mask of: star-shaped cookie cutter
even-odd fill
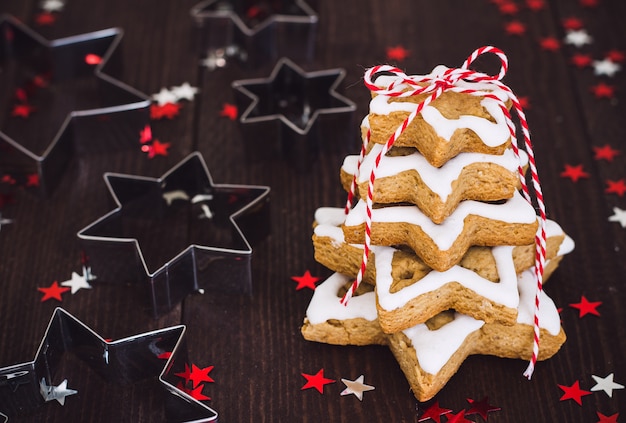
[[[128,384],[151,378],[158,378],[159,384],[166,390],[165,413],[168,421],[184,422],[217,421],[217,412],[177,388],[175,373],[183,371],[187,361],[187,350],[184,336],[187,329],[183,324],[139,334],[113,341],[107,341],[82,322],[61,308],[57,308],[53,313],[35,357],[32,361],[0,368],[0,418],[5,414],[9,418],[37,408],[52,400],[56,400],[63,405],[67,396],[78,393],[67,387],[67,380],[53,382],[63,378],[61,370],[62,357],[70,352],[84,362],[108,383]],[[169,357],[166,362],[162,356]]]
[[[247,65],[257,66],[274,61],[283,56],[291,57],[295,60],[311,61],[314,56],[316,31],[318,20],[318,14],[303,0],[288,0],[276,2],[237,0],[205,0],[195,5],[190,13],[198,29],[198,45],[201,51],[214,60],[214,65],[209,67],[223,67],[229,59],[234,58]]]
[[[269,187],[245,185],[214,184],[201,154],[194,152],[159,178],[153,178],[109,173],[105,174],[105,182],[116,204],[116,208],[78,232],[83,247],[90,260],[90,265],[98,280],[119,283],[143,284],[150,289],[150,301],[155,318],[169,310],[191,293],[207,288],[229,292],[248,294],[252,293],[252,278],[251,273],[252,245],[266,237],[270,231],[269,208]]]
[[[112,28],[49,41],[11,16],[0,16],[0,64],[4,71],[3,84],[9,82],[9,88],[4,94],[10,96],[10,89],[25,91],[19,84],[11,88],[11,79],[24,83],[25,76],[38,79],[40,84],[53,83],[52,89],[47,89],[43,103],[49,107],[37,107],[36,115],[44,115],[41,126],[31,120],[24,121],[19,117],[6,118],[0,126],[0,171],[16,175],[26,179],[26,175],[36,175],[37,183],[29,185],[38,188],[40,193],[49,194],[58,183],[70,159],[75,155],[95,154],[105,151],[123,150],[137,148],[137,135],[149,121],[150,97],[119,81],[122,55],[119,47],[123,34],[122,29]],[[79,84],[87,77],[92,77],[98,93],[97,98],[85,98],[59,93],[60,87],[69,80]],[[41,127],[49,127],[56,131],[50,138],[41,135]],[[86,105],[77,104],[77,98]],[[80,90],[85,90],[83,81]]]
[[[265,159],[276,155],[284,157],[298,169],[308,169],[320,152],[346,151],[355,147],[352,138],[353,116],[357,105],[336,91],[345,75],[344,69],[329,69],[310,72],[305,72],[288,58],[282,58],[277,63],[269,77],[234,81],[232,85],[239,110],[243,110],[238,120],[244,142],[250,157]]]

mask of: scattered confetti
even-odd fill
[[[57,281],[55,281],[48,287],[38,287],[37,290],[45,294],[41,299],[41,303],[51,299],[54,299],[58,301],[62,301],[62,294],[71,290],[67,287],[60,287]]]
[[[617,207],[613,207],[613,215],[608,218],[609,222],[618,222],[624,228],[626,228],[626,210],[621,209]]]
[[[431,419],[437,423],[441,423],[441,416],[452,412],[453,410],[440,407],[438,401],[435,401],[430,407],[426,409],[422,415],[419,418],[418,422],[422,422]]]
[[[611,162],[616,156],[620,154],[620,151],[612,148],[609,144],[605,144],[605,145],[600,147],[596,146],[593,146],[594,154],[594,159],[599,160],[603,159]]]
[[[61,282],[61,286],[70,287],[71,291],[71,294],[75,294],[77,292],[81,289],[91,289],[92,287],[88,282],[86,277],[75,272],[72,272],[71,279]]]
[[[206,382],[210,383],[215,382],[208,374],[213,370],[214,366],[209,366],[204,368],[200,368],[194,364],[192,364],[191,371],[189,377],[189,381],[191,381],[194,388],[195,388],[202,383]]]
[[[405,48],[403,46],[397,45],[399,46],[388,47],[386,50],[386,58],[389,60],[402,61],[406,59],[409,55],[409,51]]]
[[[184,82],[184,83],[178,86],[171,87],[171,92],[175,97],[177,101],[182,100],[187,100],[191,101],[198,92],[198,88],[191,86],[188,82]]]
[[[42,378],[40,382],[40,392],[43,398],[46,402],[55,400],[63,406],[65,403],[65,398],[68,396],[75,395],[79,391],[67,388],[68,381],[66,378],[63,382],[57,386],[48,386],[43,378]]]
[[[163,143],[156,139],[150,145],[146,144],[142,146],[142,150],[148,154],[148,158],[153,158],[157,156],[166,156],[169,154],[168,150],[172,143]]]
[[[579,30],[583,28],[583,24],[581,20],[579,18],[573,17],[570,17],[563,19],[562,23],[564,28],[565,29],[570,31]]]
[[[48,12],[59,12],[63,9],[65,4],[63,1],[59,0],[46,0],[41,3],[40,8]]]
[[[346,389],[345,389],[339,394],[343,396],[353,394],[362,402],[363,394],[364,392],[373,390],[376,388],[370,385],[364,384],[364,375],[360,375],[357,379],[353,381],[346,379],[340,379],[346,385]]]
[[[195,388],[189,388],[185,387],[182,383],[180,383],[175,387],[178,389],[186,393],[198,401],[211,400],[211,398],[203,394],[202,391],[204,387],[203,385],[199,386]]]
[[[609,50],[611,51],[607,52],[605,57],[610,60],[614,62],[619,63],[623,62],[626,58],[626,54],[623,52],[619,50]]]
[[[599,99],[602,98],[611,98],[614,96],[615,88],[614,86],[608,85],[602,82],[599,83],[591,87],[591,90],[595,97]]]
[[[572,56],[571,61],[572,64],[579,68],[583,68],[587,67],[591,65],[593,61],[590,55],[587,54],[577,53]]]
[[[560,176],[566,178],[570,178],[573,182],[577,182],[581,178],[588,178],[590,175],[583,170],[583,164],[574,166],[565,163],[565,171],[561,172]]]
[[[152,104],[150,108],[150,118],[154,120],[159,120],[164,118],[171,119],[178,115],[182,105],[177,103],[167,103],[163,105]]]
[[[224,103],[219,113],[220,116],[229,118],[231,120],[236,120],[238,116],[238,109],[236,105],[228,103]]]
[[[576,381],[573,385],[569,386],[563,385],[558,385],[560,389],[565,393],[560,397],[560,401],[564,401],[569,399],[573,400],[578,404],[582,406],[582,397],[588,395],[592,394],[590,391],[582,390],[579,385],[579,381]]]
[[[152,135],[151,126],[149,125],[145,125],[143,129],[140,131],[139,140],[140,144],[144,144],[151,141],[152,139]]]
[[[598,61],[593,61],[592,63],[594,70],[594,74],[598,76],[603,75],[607,76],[612,77],[621,69],[621,66],[609,59],[605,58],[605,59]]]
[[[168,103],[176,103],[178,100],[177,96],[171,91],[166,88],[162,88],[158,93],[152,95],[151,97],[160,107]]]
[[[37,14],[35,18],[35,23],[40,26],[49,26],[53,24],[56,20],[56,18],[54,14],[47,12],[43,12],[38,14]]]
[[[513,35],[520,36],[526,33],[526,27],[522,22],[518,21],[510,21],[512,22],[508,22],[505,26],[505,32],[510,35]]]
[[[567,31],[564,42],[567,44],[573,45],[579,48],[592,43],[592,39],[585,29],[575,30]]]
[[[610,416],[607,416],[599,412],[596,412],[599,419],[596,423],[618,423],[617,418],[619,417],[619,413],[614,414]]]
[[[102,57],[98,55],[92,53],[85,55],[85,63],[89,65],[97,65],[101,63],[102,61]]]
[[[320,394],[323,394],[324,385],[328,384],[335,383],[335,380],[324,377],[324,370],[322,367],[315,375],[311,375],[303,373],[300,374],[307,380],[306,384],[302,386],[301,390],[304,390],[312,388],[316,389]]]
[[[539,44],[542,49],[547,51],[554,52],[559,50],[561,46],[559,40],[553,37],[547,37],[540,39]]]
[[[11,224],[14,222],[12,219],[4,218],[3,219],[2,214],[0,211],[0,230],[2,229],[2,225]]]
[[[612,193],[616,194],[621,197],[626,193],[626,181],[623,179],[616,180],[618,181],[608,180],[606,181],[607,185],[607,187],[605,191],[606,194]]]
[[[604,391],[611,398],[614,390],[623,389],[626,387],[624,385],[614,382],[614,374],[612,373],[603,378],[592,374],[592,377],[596,383],[591,389],[591,391]]]
[[[467,411],[466,415],[471,415],[476,414],[480,415],[486,422],[488,417],[488,413],[498,411],[502,408],[495,406],[489,404],[488,397],[484,397],[482,400],[478,401],[468,398],[467,400],[472,407]]]
[[[30,114],[34,112],[35,110],[36,109],[32,106],[27,104],[18,104],[13,107],[13,108],[11,112],[11,116],[18,117],[26,118],[30,116]]]
[[[575,308],[579,310],[579,319],[588,314],[592,314],[597,316],[601,316],[597,309],[603,302],[589,302],[583,294],[579,303],[575,303],[569,304],[571,308]]]
[[[519,12],[519,8],[518,7],[514,2],[510,1],[501,2],[498,6],[500,13],[504,15],[514,15],[518,13]]]
[[[316,286],[315,283],[321,278],[312,276],[308,269],[306,270],[303,276],[293,276],[290,278],[299,283],[296,287],[296,290],[300,290],[307,287],[315,291]]]
[[[544,9],[545,5],[544,0],[526,0],[526,6],[531,10],[535,12],[537,12],[543,9]]]
[[[590,8],[597,7],[599,3],[599,0],[579,0],[579,2],[581,6]]]
[[[462,410],[455,414],[448,414],[447,417],[447,423],[475,423],[472,421],[467,419],[465,410]]]
[[[35,173],[27,175],[26,185],[28,187],[35,187],[39,186],[39,175]]]

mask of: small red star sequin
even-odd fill
[[[202,391],[204,385],[198,386],[197,388],[191,389],[190,389],[186,387],[181,383],[179,383],[176,387],[180,390],[186,393],[192,397],[193,398],[200,401],[207,400],[211,400],[211,398],[203,394]]]
[[[192,363],[191,372],[189,376],[189,381],[191,381],[194,388],[195,388],[199,385],[204,382],[215,382],[208,374],[213,370],[214,366],[209,366],[204,368],[200,368]]]
[[[312,388],[316,389],[320,394],[323,394],[324,385],[328,384],[335,383],[335,380],[324,377],[324,370],[322,367],[315,375],[311,375],[303,373],[300,374],[307,380],[306,384],[302,386],[301,390],[304,390]]]
[[[0,182],[5,183],[12,185],[13,185],[17,182],[16,181],[11,175],[7,174],[5,174],[0,178]]]
[[[495,406],[489,404],[488,397],[485,397],[479,401],[476,401],[468,397],[467,400],[472,407],[467,411],[466,415],[479,414],[486,422],[488,417],[488,413],[496,411],[500,411],[502,408]]]
[[[596,423],[618,423],[617,418],[619,417],[619,413],[614,414],[610,416],[607,416],[599,412],[596,412],[599,419]]]
[[[563,20],[563,25],[564,29],[569,30],[578,30],[583,28],[583,24],[581,20],[579,18],[573,17],[568,17]]]
[[[591,391],[582,390],[579,385],[579,381],[576,381],[573,385],[569,386],[562,385],[558,385],[560,389],[564,391],[564,395],[559,399],[562,401],[569,399],[573,400],[580,405],[582,405],[582,397],[591,394]]]
[[[23,103],[24,103],[27,101],[28,97],[27,91],[23,88],[17,88],[15,91],[14,95],[17,100]]]
[[[605,145],[600,147],[596,146],[593,146],[594,154],[594,159],[599,160],[603,159],[611,162],[616,156],[620,154],[620,151],[612,148],[609,144],[605,144]]]
[[[542,49],[548,51],[554,52],[559,50],[561,46],[561,45],[558,39],[554,37],[544,37],[546,38],[542,38],[539,42]]]
[[[592,59],[590,55],[581,53],[577,53],[572,56],[571,61],[572,64],[579,68],[582,68],[590,66],[593,60]]]
[[[602,82],[600,82],[600,83],[591,87],[591,91],[592,91],[596,98],[600,99],[601,98],[612,98],[614,95],[615,91],[615,87],[610,85],[608,85]]]
[[[399,46],[388,47],[386,50],[386,58],[389,60],[402,61],[406,59],[409,55],[409,51],[405,48],[403,46],[397,45]]]
[[[51,286],[47,287],[38,287],[37,290],[45,294],[41,299],[41,302],[44,302],[48,300],[53,299],[60,301],[62,301],[62,294],[70,290],[70,287],[63,287],[59,286],[58,282],[54,281]]]
[[[140,132],[139,139],[140,144],[144,144],[151,141],[152,139],[152,133],[150,125],[145,125],[143,129]]]
[[[465,410],[462,410],[455,414],[448,414],[447,417],[447,423],[475,423],[472,421],[467,419]]]
[[[142,151],[147,153],[150,159],[156,156],[166,156],[169,154],[168,150],[172,144],[168,143],[161,143],[159,140],[155,139],[151,145],[146,144],[142,146]]]
[[[35,18],[35,23],[40,26],[49,26],[53,24],[56,20],[56,18],[54,14],[47,12],[43,12],[38,14]]]
[[[220,111],[219,115],[223,117],[226,117],[233,121],[237,119],[238,115],[238,109],[236,105],[228,103],[224,103],[221,110]]]
[[[307,287],[315,291],[316,286],[315,283],[321,278],[312,276],[308,269],[306,270],[303,276],[293,276],[290,278],[299,283],[296,287],[296,290],[300,290]]]
[[[510,21],[512,22],[508,22],[505,26],[505,32],[510,35],[515,35],[520,36],[526,33],[526,27],[522,22],[518,21]]]
[[[509,1],[505,1],[498,5],[499,10],[501,14],[506,15],[513,15],[518,13],[519,9],[517,5],[513,2]]]
[[[584,7],[590,7],[588,8],[597,7],[599,3],[599,1],[598,0],[579,0],[580,5]]]
[[[626,183],[624,179],[622,179],[615,181],[611,180],[607,180],[607,187],[605,191],[606,194],[612,193],[616,194],[621,197],[626,193]]]
[[[573,182],[577,182],[581,178],[588,178],[590,175],[583,170],[583,166],[582,164],[574,166],[565,163],[565,171],[561,172],[560,176],[566,178],[570,178]]]
[[[544,0],[526,0],[526,6],[531,10],[535,12],[537,12],[545,8],[545,4]]]
[[[182,105],[178,103],[166,103],[162,105],[155,104],[151,104],[150,109],[150,118],[153,120],[157,120],[165,118],[172,119],[179,114],[179,110],[181,109]]]
[[[84,59],[86,64],[91,65],[97,65],[101,63],[102,59],[102,57],[98,55],[91,53],[86,55]]]
[[[38,187],[39,185],[39,175],[35,173],[27,175],[26,186],[29,187]]]
[[[521,107],[525,110],[529,110],[531,107],[530,101],[528,97],[526,96],[521,96],[523,97],[518,97],[518,100]]]
[[[597,316],[601,316],[597,309],[603,302],[592,302],[588,301],[586,297],[583,295],[579,303],[575,303],[569,304],[571,308],[575,308],[579,310],[579,319],[588,314],[592,314]]]
[[[441,408],[436,400],[430,407],[425,410],[423,414],[419,417],[418,422],[423,422],[430,419],[437,423],[441,423],[441,416],[451,413],[452,411],[451,409]]]
[[[18,104],[13,107],[13,108],[11,112],[11,116],[18,117],[26,118],[30,116],[30,115],[35,109],[34,107],[27,104]]]
[[[185,382],[185,384],[189,382],[191,373],[191,370],[188,364],[186,362],[185,365],[184,370],[183,372],[175,373],[175,376],[182,378]]]
[[[172,356],[172,352],[163,352],[157,356],[158,359],[167,360]]]
[[[626,58],[626,54],[623,52],[619,50],[610,50],[605,56],[605,57],[613,62],[618,63],[619,63],[623,62]]]

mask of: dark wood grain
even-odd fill
[[[157,321],[145,310],[144,292],[100,279],[91,291],[65,297],[61,305],[105,337],[118,338],[178,323],[187,325],[187,343],[190,361],[205,366],[212,365],[215,382],[204,389],[223,422],[378,422],[418,422],[420,410],[429,405],[416,402],[396,361],[386,347],[341,347],[304,342],[299,331],[312,292],[296,290],[291,277],[307,270],[323,278],[331,273],[314,261],[311,237],[313,213],[319,206],[342,206],[345,199],[338,176],[344,153],[324,153],[309,172],[299,172],[279,157],[261,162],[249,161],[236,123],[218,115],[223,104],[234,100],[230,85],[233,80],[268,76],[273,64],[250,70],[236,66],[210,71],[200,66],[189,11],[195,0],[69,1],[53,26],[39,28],[33,24],[39,9],[37,0],[3,0],[0,11],[12,14],[52,39],[110,27],[123,28],[124,82],[148,94],[187,81],[200,87],[200,96],[184,105],[176,119],[152,122],[156,138],[172,144],[169,156],[149,160],[139,151],[75,157],[68,166],[58,188],[45,200],[17,190],[15,203],[3,206],[0,212],[16,221],[0,231],[0,367],[32,359],[56,302],[40,303],[37,288],[68,277],[80,267],[80,247],[76,232],[114,207],[101,176],[108,171],[158,177],[194,150],[202,152],[215,182],[271,186],[271,235],[254,247],[253,265],[254,295],[247,297],[208,291],[203,295],[193,295]],[[606,181],[625,178],[626,148],[625,98],[626,86],[623,69],[613,78],[593,76],[593,69],[577,69],[569,61],[576,48],[564,44],[558,52],[542,51],[537,41],[549,35],[564,39],[563,18],[580,17],[595,41],[581,50],[598,59],[609,49],[626,50],[626,5],[620,0],[604,0],[595,8],[586,8],[569,0],[549,0],[542,11],[532,12],[519,1],[520,11],[513,17],[503,16],[492,2],[430,2],[423,0],[320,0],[314,3],[320,17],[315,60],[301,64],[306,71],[334,68],[346,69],[342,92],[356,103],[353,153],[358,152],[358,124],[367,111],[369,93],[362,83],[363,69],[386,61],[386,47],[403,44],[411,53],[400,65],[410,73],[423,73],[440,63],[458,67],[474,48],[491,43],[503,49],[510,58],[510,70],[505,81],[518,95],[530,98],[528,113],[549,217],[557,221],[576,242],[576,250],[565,258],[545,289],[562,311],[562,322],[569,339],[556,357],[539,365],[531,383],[522,376],[526,362],[488,357],[470,357],[436,398],[441,406],[459,411],[467,406],[467,399],[486,397],[503,410],[488,415],[493,422],[596,422],[598,414],[626,416],[626,391],[614,391],[612,399],[602,392],[583,398],[583,405],[561,400],[559,385],[572,385],[577,379],[586,391],[594,385],[591,375],[615,374],[616,382],[626,381],[624,289],[626,230],[608,220],[614,207],[626,208],[624,197],[605,193]],[[162,394],[155,380],[121,387],[107,384],[76,359],[66,357],[64,368],[81,395],[69,398],[64,408],[54,403],[12,421],[154,422],[163,420]],[[338,395],[343,388],[340,378],[356,379],[361,373],[377,390],[365,393],[363,401]],[[323,396],[312,390],[302,391],[304,373],[315,373],[321,368],[337,382],[327,386]],[[600,316],[579,317],[569,304],[579,302],[581,295],[602,303]],[[593,147],[608,144],[623,151],[613,162],[593,160]],[[575,183],[560,176],[565,164],[582,164],[590,176]],[[617,87],[614,99],[596,99],[589,88],[602,80]],[[507,36],[503,25],[515,18],[527,24],[524,36]],[[9,104],[0,105],[8,114]]]

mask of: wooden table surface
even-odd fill
[[[250,69],[234,64],[211,72],[199,64],[203,54],[195,48],[195,31],[189,12],[197,0],[120,0],[66,1],[53,24],[38,24],[39,0],[1,0],[0,12],[11,14],[50,40],[111,27],[122,27],[123,82],[148,95],[187,81],[200,89],[195,99],[184,103],[177,117],[151,121],[154,138],[171,144],[167,155],[150,158],[139,149],[74,155],[56,188],[46,199],[33,194],[18,183],[0,182],[0,192],[12,195],[14,201],[0,203],[1,217],[13,221],[2,225],[0,233],[0,367],[32,360],[55,307],[61,306],[104,337],[116,339],[180,323],[185,324],[189,360],[200,367],[215,366],[203,391],[222,422],[418,422],[422,411],[433,403],[417,403],[395,359],[386,347],[342,347],[306,342],[299,333],[312,290],[297,290],[293,277],[306,271],[325,279],[331,272],[315,262],[311,240],[313,212],[320,206],[342,206],[346,198],[337,177],[344,153],[322,152],[309,170],[299,171],[279,157],[250,163],[236,122],[220,115],[223,105],[234,101],[231,81],[270,75],[273,62]],[[626,81],[623,68],[612,75],[595,75],[593,66],[579,67],[571,62],[578,53],[600,62],[610,51],[615,61],[626,67],[626,3],[620,0],[577,1],[573,0],[442,2],[418,0],[317,0],[311,4],[319,15],[314,61],[298,63],[307,71],[342,68],[347,72],[341,92],[356,104],[352,154],[358,153],[357,124],[367,112],[369,93],[362,83],[364,68],[387,62],[397,64],[411,74],[427,73],[439,63],[458,67],[475,48],[491,44],[505,50],[511,65],[504,82],[529,103],[527,109],[549,218],[556,220],[576,242],[576,250],[565,258],[545,289],[558,305],[568,340],[554,359],[540,363],[531,382],[522,377],[526,362],[477,355],[469,358],[434,400],[456,413],[469,408],[467,399],[484,399],[501,410],[488,413],[489,422],[614,422],[626,419],[626,390],[592,391],[596,380],[614,374],[615,383],[626,384],[626,321],[624,283],[626,268],[626,228],[608,218],[626,207],[626,195],[619,187],[626,179]],[[271,235],[253,247],[253,295],[248,297],[211,291],[190,296],[157,320],[146,308],[147,295],[100,278],[93,282],[93,289],[63,294],[62,301],[44,301],[38,288],[69,279],[72,272],[79,272],[81,247],[76,233],[114,207],[102,178],[105,171],[159,177],[193,151],[202,153],[215,183],[263,185],[271,187]],[[68,357],[69,386],[80,391],[62,406],[55,401],[9,421],[153,422],[163,420],[163,393],[156,379],[128,385],[107,384],[80,361]],[[355,379],[362,374],[376,390],[364,393],[362,402],[352,395],[342,396],[342,378]],[[312,389],[301,390],[307,380],[301,375],[320,371],[337,382],[325,386],[323,395]],[[592,41],[579,47],[566,42],[566,28],[576,24],[576,17]],[[9,125],[13,88],[0,79],[3,94],[0,124]],[[580,303],[582,297],[600,303],[598,314],[581,316],[570,304]],[[575,383],[590,394],[582,397],[582,404],[562,396]],[[611,160],[596,158],[596,149],[607,145],[620,152]],[[406,58],[388,59],[387,47],[402,46],[409,52]],[[562,175],[567,166],[582,166],[583,174],[577,181]],[[555,50],[548,49],[542,41],[551,37],[559,43]],[[614,88],[605,95],[593,89],[601,83]],[[483,421],[479,415],[471,415],[469,421]]]

